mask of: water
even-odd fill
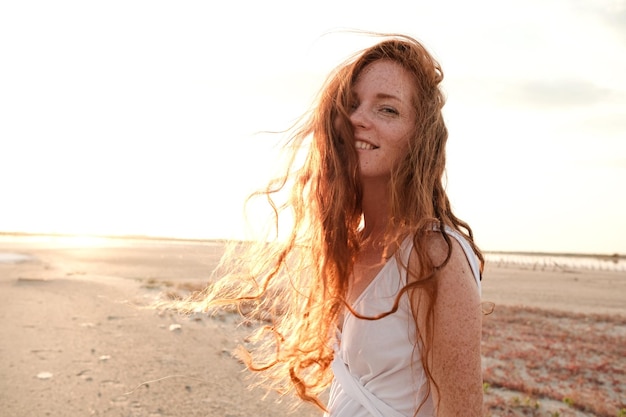
[[[28,255],[17,253],[6,253],[0,252],[0,264],[4,263],[9,264],[25,262],[33,259],[32,258],[32,257]]]

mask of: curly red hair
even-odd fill
[[[317,397],[332,380],[330,365],[333,358],[332,345],[340,312],[347,304],[345,300],[354,263],[361,244],[359,234],[362,217],[359,167],[349,115],[353,84],[365,67],[379,60],[390,60],[399,64],[411,74],[415,83],[414,105],[417,117],[413,136],[406,156],[392,173],[390,184],[390,212],[388,238],[398,241],[409,235],[413,236],[420,267],[419,271],[408,271],[413,277],[397,297],[394,309],[381,316],[394,313],[402,294],[408,291],[423,291],[427,296],[427,317],[432,316],[437,283],[437,270],[444,265],[435,265],[421,243],[433,232],[433,224],[442,230],[444,225],[460,231],[474,245],[470,227],[453,214],[443,183],[445,167],[445,147],[448,135],[441,111],[446,100],[439,86],[444,76],[440,65],[416,39],[402,35],[386,36],[382,41],[358,54],[338,67],[327,79],[308,118],[292,131],[287,147],[291,153],[291,164],[285,175],[272,182],[267,189],[254,195],[267,198],[275,213],[277,229],[279,216],[288,215],[294,223],[286,239],[259,243],[241,243],[228,254],[215,272],[217,281],[194,301],[207,308],[232,303],[239,305],[248,316],[262,318],[270,323],[257,331],[253,345],[241,352],[249,368],[259,372],[262,381],[282,393],[294,392],[301,398],[325,408]],[[418,341],[425,347],[432,334],[432,319],[428,319],[426,328],[418,329]],[[291,188],[290,198],[283,204],[275,203],[276,197],[288,184]],[[306,158],[302,166],[295,167],[296,153],[306,148]],[[427,360],[429,349],[421,349],[422,363],[432,381]],[[449,238],[443,233],[449,248],[447,262],[451,249]],[[480,250],[473,248],[482,261]],[[381,317],[362,317],[367,320]]]

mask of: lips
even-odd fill
[[[355,143],[355,147],[356,149],[367,150],[373,150],[379,148],[367,142],[360,140],[356,140]]]

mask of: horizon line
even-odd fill
[[[137,240],[158,241],[166,241],[182,243],[184,242],[193,243],[224,243],[234,241],[246,242],[242,239],[214,238],[190,238],[133,234],[103,234],[81,233],[25,232],[0,231],[0,237],[4,236],[27,237],[85,237],[105,239]],[[614,253],[594,253],[560,252],[528,251],[499,250],[482,250],[484,254],[503,255],[551,256],[562,257],[575,257],[600,258],[610,260],[626,260],[626,254]]]

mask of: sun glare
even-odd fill
[[[50,236],[46,237],[49,242],[59,246],[65,246],[83,248],[90,248],[103,246],[107,243],[111,244],[110,243],[111,239],[106,237],[86,235],[58,235],[54,236]]]

